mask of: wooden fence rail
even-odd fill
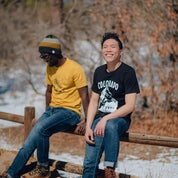
[[[146,144],[153,145],[169,147],[178,148],[178,138],[170,137],[166,137],[153,135],[149,135],[137,133],[132,133],[128,132],[122,135],[121,134],[120,140],[126,142],[142,144]],[[35,108],[33,107],[25,107],[24,116],[13,114],[2,112],[0,112],[0,119],[2,119],[10,121],[19,123],[24,124],[24,128],[25,132],[24,134],[24,138],[25,140],[35,123],[36,123],[37,119],[35,119]],[[66,163],[59,161],[54,160],[50,160],[51,163],[53,167],[54,167],[57,169],[64,170],[69,172],[81,174],[83,167],[79,165],[77,165],[70,163]],[[84,132],[82,133],[79,132],[79,124],[69,130],[68,130],[64,132],[78,135],[84,135]],[[100,173],[104,172],[101,170],[99,170]]]
[[[122,135],[121,134],[120,140],[126,142],[142,144],[147,144],[151,145],[164,146],[169,147],[178,148],[178,138],[170,137],[159,136],[153,135],[149,135],[137,133],[132,133],[128,132]],[[32,126],[36,123],[37,119],[35,119],[35,108],[33,107],[25,107],[25,109],[24,116],[18,115],[2,112],[0,112],[0,119],[2,119],[15,122],[24,124],[25,132],[25,136],[24,140],[26,138],[31,130]],[[79,133],[79,130],[78,132],[79,125],[76,125],[76,126],[64,132],[79,135],[84,135],[84,133]]]

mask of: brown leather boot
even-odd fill
[[[21,178],[49,178],[51,173],[50,172],[48,168],[45,168],[39,165],[37,165],[35,169],[32,170],[32,171],[21,176]]]
[[[116,178],[115,168],[107,168],[109,167],[105,168],[105,178]]]

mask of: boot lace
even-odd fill
[[[49,171],[47,171],[49,170],[39,166],[36,166],[36,168],[29,173],[30,177],[32,178],[40,175],[45,176],[47,175]]]
[[[110,168],[106,168],[105,171],[105,178],[115,178],[116,177],[115,170],[116,169]]]

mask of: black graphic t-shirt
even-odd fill
[[[99,67],[95,70],[92,88],[92,90],[100,95],[100,104],[98,109],[97,118],[99,117],[103,117],[103,116],[116,110],[125,104],[125,95],[131,93],[138,93],[140,92],[138,82],[136,77],[135,70],[130,66],[122,62],[120,66],[114,71],[108,73],[106,69],[107,69],[107,65],[106,64]]]

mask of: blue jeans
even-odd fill
[[[8,174],[15,178],[19,177],[19,173],[22,168],[23,168],[30,157],[36,148],[37,148],[37,153],[38,163],[47,164],[48,164],[49,144],[49,137],[55,133],[67,130],[68,129],[72,126],[77,124],[80,122],[80,118],[79,114],[72,110],[61,107],[48,107],[47,109],[38,120],[36,124],[35,124],[27,138],[24,143],[22,147],[19,151],[12,164],[8,170],[7,173]]]
[[[125,117],[123,118],[117,118],[109,120],[106,125],[105,130],[105,136],[103,137],[99,137],[94,135],[95,145],[93,145],[86,143],[86,146],[84,163],[83,178],[96,178],[97,176],[98,164],[99,166],[100,161],[103,151],[105,151],[104,166],[109,167],[113,167],[114,169],[117,165],[117,161],[119,152],[119,148],[120,144],[119,136],[123,134],[129,129],[130,123],[131,121],[129,117]],[[92,130],[94,131],[96,124],[103,118],[99,118],[93,121]]]

